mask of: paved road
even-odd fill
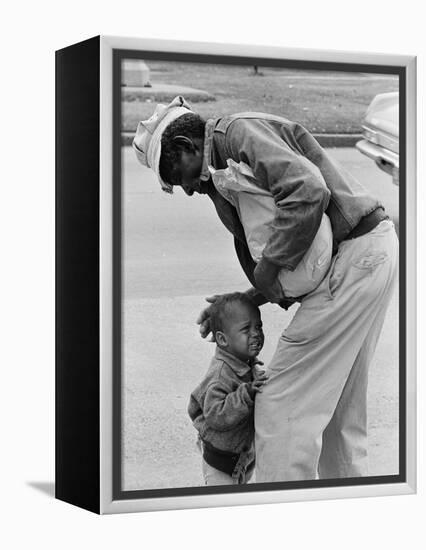
[[[207,197],[187,198],[179,189],[173,197],[163,193],[149,171],[137,164],[130,148],[123,148],[124,185],[123,216],[124,288],[123,315],[124,413],[123,440],[124,468],[123,483],[126,490],[150,488],[194,486],[202,484],[194,432],[186,413],[187,398],[207,367],[213,352],[213,346],[199,338],[194,320],[204,304],[203,297],[215,293],[245,289],[248,285],[234,254],[232,240],[217,218],[213,206]],[[385,475],[397,473],[398,385],[398,304],[396,294],[390,307],[371,372],[369,391],[370,475]],[[398,189],[391,184],[390,178],[354,149],[331,149],[330,153],[380,198],[396,222],[398,217]],[[296,306],[287,313],[272,304],[262,307],[266,341],[261,357],[266,363],[271,356],[276,340],[293,315]]]

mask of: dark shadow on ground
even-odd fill
[[[27,482],[27,485],[46,494],[47,495],[52,498],[54,498],[55,494],[55,483],[53,482],[37,482],[29,481],[31,482]]]

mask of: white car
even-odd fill
[[[378,94],[373,100],[367,110],[363,123],[363,139],[356,144],[356,147],[364,154],[375,161],[380,168],[392,176],[392,180],[395,185],[399,184],[399,92],[388,93]]]

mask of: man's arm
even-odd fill
[[[244,293],[259,307],[263,305],[269,301],[260,291],[253,287],[251,287]],[[280,301],[276,303],[278,303],[282,308],[286,310],[299,300],[289,297],[282,296]]]
[[[260,267],[257,266],[250,253],[246,241],[242,241],[235,237],[234,242],[236,251],[240,264],[253,287],[255,287],[246,292],[252,300],[259,306],[267,302],[277,303],[286,309],[294,302],[294,299],[290,304],[283,294],[281,285],[278,282],[276,277],[280,267],[265,261],[260,262]],[[264,268],[268,268],[267,272]]]
[[[328,205],[330,193],[318,168],[306,158],[292,150],[279,133],[279,123],[261,119],[243,119],[234,120],[228,128],[225,142],[228,156],[237,162],[243,161],[251,167],[257,180],[273,195],[277,208],[272,226],[273,230],[263,252],[264,260],[286,270],[294,270],[312,243],[321,222],[322,216]]]
[[[256,288],[252,287],[245,291],[245,293],[255,305],[259,307],[263,305],[268,302],[267,298],[260,292],[259,292]]]

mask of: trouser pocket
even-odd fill
[[[359,287],[362,292],[364,285],[369,286],[369,279],[372,279],[376,270],[383,264],[389,260],[389,255],[386,246],[386,240],[377,237],[372,233],[351,241],[346,241],[341,244],[327,276],[327,284],[326,288],[329,299],[333,300],[341,290]],[[375,235],[379,236],[380,232]]]

